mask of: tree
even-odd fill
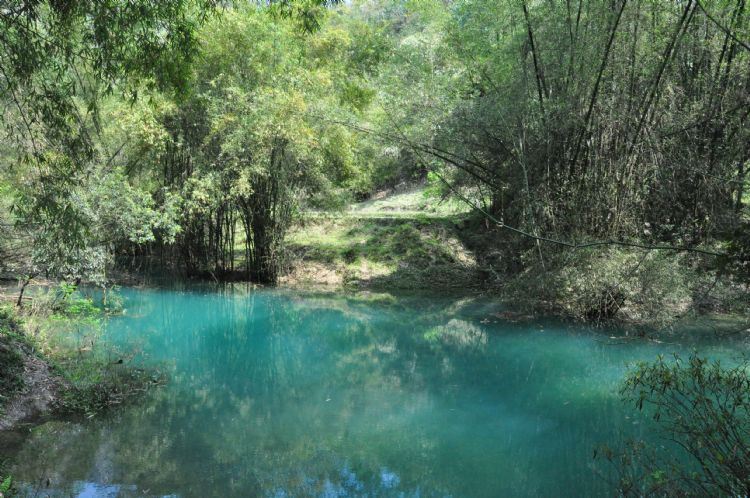
[[[275,282],[281,269],[284,235],[300,202],[351,178],[353,135],[340,127],[320,119],[321,115],[351,112],[345,92],[349,87],[337,88],[337,55],[344,55],[349,39],[342,31],[324,30],[314,33],[300,33],[295,22],[256,7],[236,7],[204,26],[200,34],[201,45],[200,62],[194,66],[190,93],[161,115],[161,123],[169,138],[162,152],[153,156],[162,166],[150,170],[158,185],[182,199],[181,231],[172,250],[160,239],[161,250],[174,251],[188,273],[207,273],[217,278],[231,278],[244,266],[244,276],[260,282]],[[235,267],[235,248],[241,244],[244,260]]]
[[[28,246],[21,273],[28,277],[39,273],[75,280],[86,278],[100,280],[114,248],[130,244],[143,247],[156,239],[169,244],[180,230],[175,211],[179,204],[173,193],[140,184],[136,178],[166,154],[165,130],[148,115],[149,106],[138,103],[138,97],[183,101],[191,92],[193,60],[198,52],[199,28],[210,18],[221,13],[213,0],[127,1],[102,2],[82,1],[69,2],[33,1],[2,9],[0,18],[0,102],[6,105],[2,117],[9,138],[20,145],[4,152],[1,175],[15,197],[12,221]],[[273,2],[273,13],[311,30],[328,2],[322,0]],[[125,136],[118,127],[129,123],[136,134]],[[135,108],[142,112],[140,121],[125,116]],[[122,111],[113,123],[102,120],[116,115],[118,107]]]

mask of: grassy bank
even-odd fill
[[[477,289],[481,284],[478,266],[472,253],[466,249],[456,234],[457,227],[451,219],[361,218],[334,218],[310,220],[296,229],[289,237],[291,271],[282,281],[287,284],[320,284],[359,288],[392,289]]]
[[[368,201],[356,204],[341,212],[329,213],[308,213],[289,235],[286,242],[289,252],[288,272],[281,282],[285,285],[322,285],[346,288],[370,288],[375,289],[476,290],[481,287],[481,272],[476,260],[460,239],[460,229],[466,208],[452,201],[440,203],[426,197],[422,189],[412,188],[400,192],[379,195]]]
[[[699,314],[712,313],[748,315],[748,285],[732,279],[713,259],[694,254],[652,251],[629,247],[606,247],[583,250],[571,250],[552,245],[535,244],[486,222],[482,216],[474,215],[456,201],[442,202],[428,196],[424,188],[414,187],[400,192],[379,195],[372,199],[333,213],[308,213],[287,237],[289,253],[288,271],[281,283],[285,285],[314,285],[348,289],[369,288],[377,290],[406,289],[477,291],[496,295],[511,307],[525,313],[549,313],[593,323],[626,322],[662,327]]]
[[[158,373],[134,367],[130,362],[131,356],[108,346],[100,340],[103,324],[109,310],[95,306],[92,300],[79,294],[71,287],[63,286],[34,290],[34,296],[21,310],[9,304],[0,305],[0,430],[7,430],[28,422],[33,423],[44,417],[55,414],[92,417],[114,406],[127,402],[162,381]]]

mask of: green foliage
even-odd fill
[[[34,2],[23,6],[9,7],[0,18],[0,99],[6,106],[2,118],[9,136],[18,146],[3,150],[1,176],[16,188],[13,221],[27,249],[11,270],[33,277],[38,274],[70,280],[86,278],[102,282],[114,247],[130,244],[140,246],[156,241],[173,243],[181,228],[176,222],[181,200],[172,192],[157,189],[150,180],[139,186],[130,175],[153,168],[142,164],[145,160],[157,161],[167,153],[168,134],[155,117],[167,111],[164,104],[173,94],[172,89],[180,90],[177,100],[192,92],[193,62],[198,51],[199,27],[215,12],[213,0],[177,0],[160,2]],[[313,31],[328,2],[308,1],[272,2],[276,11]],[[145,93],[155,105],[145,105],[136,98]],[[125,165],[114,167],[125,156]],[[116,122],[106,120],[116,115]]]
[[[196,48],[196,28],[215,3],[211,0],[124,1],[94,2],[81,1],[59,2],[42,0],[9,6],[0,17],[0,30],[3,34],[0,44],[0,98],[6,107],[1,119],[8,133],[17,143],[13,159],[22,167],[32,162],[26,173],[34,172],[34,162],[41,170],[34,180],[46,184],[56,182],[58,188],[44,196],[40,206],[61,216],[68,209],[66,205],[54,206],[60,195],[59,187],[75,186],[77,178],[68,178],[72,172],[77,174],[95,153],[96,132],[100,129],[98,107],[102,96],[107,94],[136,95],[141,84],[167,89],[183,86]],[[47,171],[48,163],[54,171]]]
[[[532,261],[526,265],[530,268],[517,275],[504,292],[510,301],[521,305],[531,303],[533,308],[541,302],[573,318],[597,323],[615,318],[633,321],[646,321],[655,324],[668,323],[691,303],[694,278],[685,260],[656,252],[618,248],[611,248],[604,250],[572,251],[568,254],[551,256],[542,252],[547,270],[542,270],[535,261],[540,257],[538,250],[529,251],[526,257]]]
[[[278,0],[280,1],[270,2],[270,12],[281,17],[293,20],[304,31],[309,33],[320,29],[320,19],[326,15],[325,7],[339,3],[339,0]]]
[[[0,475],[0,496],[4,496],[4,494],[11,493],[13,486],[13,481],[12,476],[8,476],[3,478]]]
[[[24,358],[20,350],[24,343],[19,337],[19,324],[12,309],[8,307],[0,307],[0,412],[2,409],[2,404],[23,388]]]
[[[58,393],[54,409],[61,413],[91,416],[104,412],[114,406],[129,402],[156,386],[163,384],[164,378],[160,372],[151,368],[139,368],[131,363],[134,353],[121,351],[100,340],[104,324],[104,312],[112,312],[118,305],[117,295],[110,290],[101,305],[81,293],[75,285],[63,283],[45,293],[35,293],[28,329],[34,330],[35,340],[39,343],[36,349],[42,352],[44,361],[51,365]]]
[[[477,251],[498,282],[515,281],[518,274],[540,280],[539,292],[523,292],[535,283],[512,286],[510,295],[538,296],[571,316],[596,320],[626,315],[666,321],[695,291],[689,272],[722,271],[746,282],[747,116],[745,112],[748,52],[739,40],[748,32],[744,2],[675,3],[660,9],[652,2],[570,3],[475,0],[342,3],[322,0],[217,5],[211,0],[183,0],[158,3],[113,1],[108,4],[37,2],[0,21],[8,33],[0,42],[0,96],[9,108],[2,118],[19,146],[3,145],[0,154],[8,167],[0,168],[0,197],[9,212],[1,214],[2,252],[19,255],[3,260],[13,274],[105,283],[110,267],[155,268],[215,279],[245,278],[274,284],[285,267],[287,232],[307,209],[341,210],[348,204],[408,184],[427,181],[429,194],[419,211],[444,213],[443,202],[467,199],[506,227],[492,231],[489,222],[470,226]],[[600,240],[727,250],[725,261],[687,258],[677,251],[641,257],[638,251],[604,249],[573,254],[548,240],[534,241],[528,234],[561,241]]]
[[[21,232],[26,240],[31,253],[23,272],[28,275],[42,274],[71,281],[85,277],[98,283],[104,280],[112,246],[125,242],[140,244],[155,240],[156,232],[165,240],[174,240],[180,228],[175,219],[176,214],[173,200],[166,195],[162,206],[157,206],[149,193],[134,187],[120,170],[75,172],[76,168],[66,156],[48,156],[37,165],[40,170],[49,172],[19,188],[15,212],[20,226],[30,228]]]
[[[51,313],[53,317],[57,317],[62,319],[71,320],[80,325],[91,323],[97,323],[97,320],[102,317],[102,309],[95,305],[92,299],[81,294],[78,289],[77,285],[63,282],[61,282],[56,288],[50,289],[45,293],[39,293],[35,298],[35,306],[37,313]]]
[[[748,51],[731,37],[747,31],[745,3],[722,2],[673,4],[667,9],[634,2],[596,3],[466,1],[443,8],[434,2],[409,2],[400,45],[389,62],[410,61],[390,70],[381,83],[384,115],[380,130],[401,147],[400,153],[455,186],[475,186],[481,208],[505,225],[553,240],[623,240],[675,246],[715,247],[727,240],[743,238],[737,231],[742,215],[742,200],[748,154],[743,145],[748,131],[746,119],[734,113],[745,106]],[[519,236],[517,231],[497,230],[488,252],[499,252],[497,272],[530,271],[534,276],[563,271],[567,250],[561,245]],[[582,305],[596,307],[608,284],[600,288]],[[680,256],[672,262],[662,261],[666,272],[680,264]],[[701,266],[716,271],[719,267],[715,258]],[[733,249],[731,261],[742,262],[742,252]],[[410,31],[410,22],[423,24],[420,33]],[[586,265],[574,266],[584,279]],[[545,257],[526,257],[541,250]],[[606,265],[606,250],[599,259]]]
[[[161,125],[169,137],[161,153],[155,151],[148,153],[166,166],[153,172],[149,184],[165,186],[164,193],[152,190],[152,196],[163,201],[162,211],[179,213],[174,240],[190,258],[183,262],[189,272],[207,271],[217,275],[233,270],[235,261],[235,231],[242,230],[245,273],[258,281],[275,282],[283,259],[283,239],[295,213],[306,199],[318,204],[336,205],[327,192],[339,191],[360,175],[353,147],[357,138],[350,130],[326,121],[324,116],[347,111],[342,105],[364,108],[367,91],[339,98],[341,89],[338,78],[343,73],[335,56],[347,57],[348,35],[340,29],[326,29],[301,37],[293,22],[256,7],[235,7],[201,29],[201,58],[195,69],[191,95],[161,113]],[[181,200],[173,211],[166,208],[167,192]],[[169,244],[173,241],[159,234],[157,242]]]
[[[125,402],[139,395],[150,387],[162,383],[163,377],[156,371],[135,368],[123,360],[128,356],[98,342],[103,324],[103,311],[91,298],[84,295],[72,284],[62,283],[46,292],[35,292],[32,306],[28,313],[26,327],[22,327],[12,308],[0,308],[0,392],[5,397],[21,388],[20,379],[24,369],[24,356],[38,350],[42,358],[53,365],[55,374],[63,379],[59,384],[61,393],[58,408],[66,412],[92,414],[97,413],[111,406]],[[108,311],[117,305],[117,296],[111,290],[104,306]],[[27,330],[34,330],[33,344],[27,335]]]
[[[692,354],[686,362],[676,355],[672,362],[660,357],[655,363],[640,363],[629,372],[622,389],[623,399],[652,416],[658,433],[664,440],[664,444],[653,448],[642,442],[632,443],[621,452],[605,448],[601,456],[614,465],[619,479],[616,483],[622,496],[742,496],[750,487],[750,365],[746,360],[731,368]]]

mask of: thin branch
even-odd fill
[[[463,202],[473,209],[482,214],[497,226],[534,240],[555,244],[576,250],[594,247],[609,246],[617,246],[630,247],[648,250],[657,250],[698,253],[718,257],[726,257],[728,253],[706,250],[691,246],[678,246],[662,244],[646,244],[634,242],[611,240],[603,240],[580,243],[570,242],[532,234],[521,229],[508,225],[495,217],[486,210],[469,199],[450,183],[423,158],[422,153],[426,153],[451,164],[456,164],[427,146],[415,144],[403,135],[399,141],[408,145],[413,150],[422,166],[433,173],[442,182]],[[359,132],[382,137],[384,135],[363,127],[336,120],[328,120],[334,123],[349,127]],[[396,126],[397,130],[401,133],[400,129]]]
[[[747,43],[741,40],[726,27],[723,25],[708,12],[702,4],[700,0],[694,0],[697,5],[710,21],[711,21],[722,31],[740,45],[747,50],[750,51],[750,44]]]
[[[459,199],[474,209],[478,211],[499,227],[514,232],[527,238],[563,246],[573,249],[580,249],[603,246],[621,246],[637,248],[648,250],[660,250],[680,252],[691,252],[720,257],[726,257],[726,253],[711,251],[689,246],[679,246],[652,244],[643,244],[634,242],[611,240],[594,241],[583,243],[573,243],[532,234],[511,226],[499,220],[482,208],[474,203],[455,188],[441,175],[437,172],[433,172]]]
[[[627,0],[622,0],[620,8],[614,21],[597,76],[596,80],[589,103],[583,126],[578,138],[574,154],[569,165],[570,173],[572,174],[579,155],[581,145],[588,128],[594,106],[596,102],[602,77],[608,61],[611,48],[615,38],[617,31]]]

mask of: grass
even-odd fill
[[[368,201],[352,205],[344,211],[307,213],[302,222],[292,230],[287,239],[287,245],[292,255],[292,273],[286,279],[286,283],[323,284],[386,289],[418,289],[475,288],[478,283],[478,272],[474,256],[461,242],[457,227],[468,211],[464,204],[454,200],[442,201],[429,196],[424,186],[416,186],[395,192],[378,194]]]
[[[402,191],[390,194],[383,193],[376,195],[371,199],[351,206],[345,213],[354,216],[365,216],[369,215],[378,216],[390,215],[396,217],[436,217],[449,217],[468,213],[471,209],[465,203],[453,198],[442,200],[429,196],[425,188],[421,186],[417,186]]]
[[[293,232],[287,240],[292,248],[306,248],[307,256],[323,262],[344,262],[348,264],[355,263],[365,260],[391,266],[407,261],[423,265],[441,263],[458,263],[455,253],[445,244],[449,230],[446,224],[438,223],[426,223],[419,220],[395,220],[388,222],[376,220],[351,220],[347,219],[312,223]]]
[[[475,287],[477,283],[476,260],[459,239],[457,227],[469,211],[466,204],[451,198],[443,200],[430,196],[425,185],[416,185],[389,193],[383,192],[364,202],[353,204],[340,211],[308,211],[303,213],[301,219],[288,233],[285,243],[289,256],[288,260],[290,273],[282,278],[282,283],[289,284],[378,287],[383,288],[419,289],[424,287],[441,288]],[[244,233],[238,229],[234,250],[234,267],[240,269],[245,266]]]

